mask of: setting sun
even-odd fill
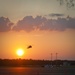
[[[19,56],[23,56],[24,52],[23,49],[18,49],[17,52],[18,57]]]

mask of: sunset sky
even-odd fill
[[[56,58],[55,54],[58,53],[58,59],[71,60],[75,60],[75,7],[70,8],[66,7],[66,4],[60,5],[60,3],[56,0],[0,0],[0,58],[5,59],[15,59],[20,57],[16,54],[16,51],[19,49],[23,49],[24,51],[24,55],[20,58],[29,59],[40,59],[51,60],[51,55],[49,54],[53,53],[53,60],[57,59]],[[32,48],[28,49],[26,48],[30,45],[32,45]]]

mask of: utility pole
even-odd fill
[[[56,53],[56,66],[58,65],[58,61],[57,63],[58,57],[58,53]]]
[[[53,54],[51,52],[51,62],[53,59]]]
[[[56,61],[58,58],[58,53],[56,53]]]
[[[52,66],[53,55],[51,52],[51,64]]]

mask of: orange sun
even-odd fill
[[[24,50],[22,49],[18,49],[16,53],[17,53],[18,56],[23,56],[24,52]]]

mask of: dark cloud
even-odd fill
[[[11,30],[11,26],[13,25],[12,21],[11,23],[9,19],[4,17],[0,17],[0,32],[3,32]]]
[[[63,31],[67,29],[75,29],[75,18],[72,18],[68,16],[67,18],[62,18],[52,19],[48,19],[44,17],[40,16],[38,16],[34,18],[31,16],[27,16],[25,17],[21,20],[18,21],[16,25],[16,26],[13,27],[12,30],[17,31],[19,31],[23,30],[29,32],[35,30],[39,30],[37,29],[42,30],[50,30],[48,31],[52,30],[50,31],[54,30],[59,31]],[[11,27],[13,24],[9,19],[4,17],[0,17],[0,32],[10,31],[11,30]]]
[[[13,30],[19,31],[22,30],[29,31],[27,32],[40,28],[41,24],[46,20],[46,18],[39,16],[38,16],[35,18],[34,18],[31,16],[27,16],[22,19],[23,20],[18,21],[16,26],[12,28],[14,29]]]
[[[63,18],[51,19],[47,19],[44,17],[38,16],[34,18],[31,16],[27,16],[25,17],[21,20],[17,22],[17,25],[13,27],[13,30],[17,31],[24,30],[28,32],[29,31],[36,30],[34,29],[38,30],[36,29],[43,30],[50,30],[63,31],[67,29],[75,29],[75,18],[67,17],[68,18]]]
[[[34,20],[32,16],[27,16],[22,19],[24,20],[20,20],[17,22],[17,26],[16,26],[12,29],[18,31],[22,30],[29,31],[33,30],[33,26]]]
[[[52,13],[47,16],[55,17],[59,17],[64,16],[64,14]]]

